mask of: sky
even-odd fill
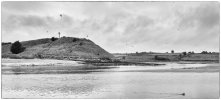
[[[2,13],[1,17],[1,26],[2,42],[7,42],[24,41],[45,38],[58,37],[58,32],[60,32],[61,36],[85,38],[89,39],[111,53],[122,53],[150,51],[155,52],[169,52],[173,50],[176,52],[191,51],[200,52],[204,50],[215,52],[219,52],[220,24],[220,7],[219,2],[215,1],[205,2],[193,2],[188,1],[180,2],[158,2],[154,1],[144,2],[53,2],[9,1],[4,1],[1,6]]]

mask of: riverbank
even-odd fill
[[[0,61],[2,61],[2,65],[3,67],[12,66],[76,66],[83,65],[80,63],[82,63],[81,61],[77,61],[61,60],[45,59],[4,59],[4,58]]]
[[[101,66],[95,66],[88,64],[83,64],[83,62],[82,61],[78,61],[60,60],[42,59],[2,59],[2,73],[5,74],[56,74],[54,73],[59,74],[78,73],[85,73],[89,70],[102,69],[106,69],[111,68],[113,67]]]
[[[103,62],[96,65],[98,63],[93,63],[78,61],[59,60],[43,59],[2,59],[2,73],[5,74],[68,74],[81,73],[102,72],[219,72],[220,68],[220,67],[219,63],[209,62],[143,62],[143,63],[139,65],[135,63],[126,64],[112,63],[107,63]]]

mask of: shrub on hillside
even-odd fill
[[[25,46],[24,48],[21,43],[18,41],[17,41],[13,43],[10,49],[10,50],[13,54],[17,54],[23,52],[25,50]]]
[[[52,37],[51,40],[51,41],[55,41],[59,38]]]
[[[78,41],[79,39],[78,38],[74,38],[73,41],[74,42]]]
[[[78,45],[82,46],[84,44],[82,42]]]

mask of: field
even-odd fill
[[[125,61],[136,62],[145,62],[152,61],[156,62],[169,61],[201,61],[206,62],[204,61],[211,62],[219,62],[219,53],[214,53],[206,54],[196,53],[192,54],[182,55],[182,53],[145,53],[141,54],[132,53],[128,54],[113,54],[115,57],[121,59]],[[157,59],[156,60],[156,55],[159,58]]]

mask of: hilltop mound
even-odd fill
[[[21,42],[22,45],[26,48],[24,52],[17,54],[12,54],[10,51],[11,44],[6,44],[2,45],[2,57],[9,57],[28,58],[46,58],[65,59],[81,59],[100,58],[112,58],[113,56],[113,55],[109,53],[96,44],[90,40],[86,39],[71,37],[63,37],[53,41],[52,42],[51,38],[47,38],[35,40],[25,41]]]

